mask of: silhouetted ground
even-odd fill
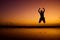
[[[11,25],[0,25],[0,28],[60,28],[60,26],[59,25],[55,26],[23,26]]]
[[[60,40],[60,28],[30,28],[32,29],[24,28],[0,28],[0,40]]]

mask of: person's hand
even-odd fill
[[[43,9],[44,9],[44,8],[43,7]]]
[[[39,10],[41,9],[40,7]]]

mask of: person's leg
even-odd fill
[[[45,18],[43,18],[43,22],[45,23]]]
[[[39,20],[39,24],[41,21],[41,17]]]

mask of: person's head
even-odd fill
[[[42,13],[42,10],[41,11]]]

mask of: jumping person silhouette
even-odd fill
[[[45,10],[44,7],[42,11],[40,7],[38,10],[38,11],[41,17],[40,16],[39,23],[42,21],[45,23],[45,19],[44,14]]]

